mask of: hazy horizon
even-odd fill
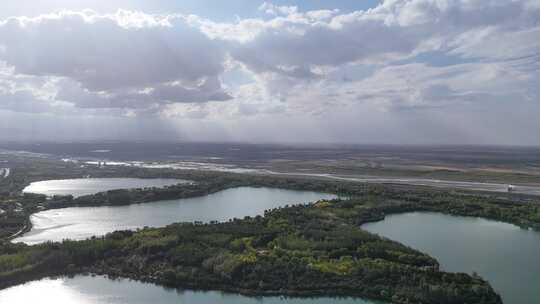
[[[533,145],[521,144],[483,144],[441,143],[371,143],[362,143],[340,142],[336,141],[332,142],[320,142],[268,141],[264,142],[248,141],[230,141],[188,140],[184,141],[180,140],[154,140],[150,139],[140,140],[112,139],[64,140],[53,140],[42,139],[38,140],[5,140],[0,143],[0,149],[2,149],[2,145],[7,146],[14,144],[27,145],[56,144],[60,145],[69,144],[163,144],[169,145],[180,144],[206,144],[229,145],[254,145],[261,146],[268,145],[279,146],[325,148],[335,147],[339,148],[350,147],[366,148],[370,147],[423,148],[493,148],[540,148],[540,144]]]

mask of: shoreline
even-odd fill
[[[136,253],[129,250],[120,257],[111,256],[111,260],[106,258],[88,262],[92,264],[87,266],[72,264],[69,259],[60,262],[62,266],[56,266],[50,270],[48,264],[37,264],[34,270],[23,271],[11,279],[6,276],[2,281],[4,288],[47,277],[91,273],[99,275],[106,275],[112,278],[118,277],[150,283],[166,287],[171,287],[183,289],[225,291],[251,296],[277,295],[298,296],[332,296],[357,297],[366,300],[382,300],[395,303],[406,303],[407,300],[395,301],[387,296],[368,289],[361,289],[356,285],[339,285],[323,288],[329,281],[313,281],[313,286],[307,290],[301,283],[296,289],[278,288],[272,288],[280,285],[268,285],[263,288],[259,287],[247,288],[232,278],[226,279],[219,275],[216,277],[205,271],[203,277],[195,275],[194,279],[170,280],[170,266],[162,265],[155,269],[150,265],[148,270],[137,270],[136,266],[129,261],[151,258],[152,253]],[[227,231],[228,227],[243,227],[243,223],[253,225],[260,225],[260,220],[264,223],[271,223],[275,220],[302,213],[321,212],[327,209],[331,211],[335,208],[348,208],[348,201],[338,199],[321,203],[316,203],[280,208],[270,211],[261,219],[252,218],[225,223],[211,224],[172,224],[164,228],[149,228],[132,232],[116,232],[103,237],[95,238],[84,241],[72,241],[31,246],[21,245],[23,250],[46,249],[55,252],[65,247],[74,249],[80,244],[84,248],[93,244],[107,243],[110,241],[123,243],[123,239],[129,240],[132,236],[158,233],[167,239],[167,234],[176,231],[176,229],[200,231],[186,234],[196,238],[208,234],[201,232],[206,230]],[[466,274],[456,274],[443,272],[438,269],[438,262],[434,259],[413,249],[406,249],[428,260],[417,266],[397,264],[392,267],[406,267],[396,272],[405,275],[433,277],[446,276],[460,278],[460,284],[466,284],[461,280],[477,280]],[[388,214],[396,214],[420,209],[411,205],[405,204],[396,209],[388,204],[388,213],[373,206],[366,209],[360,209],[361,214],[366,214],[367,218],[350,219],[358,224],[381,219],[381,215]],[[391,244],[400,244],[394,241],[385,240],[368,233],[372,239]],[[266,260],[266,254],[256,253],[257,259]],[[190,266],[185,266],[186,271],[193,273],[194,269]],[[331,278],[342,280],[339,276],[332,274]],[[488,282],[482,280],[482,285],[488,288]],[[249,262],[244,267],[252,267]],[[356,278],[351,273],[347,277]],[[392,288],[400,288],[403,286],[397,285]],[[132,265],[127,268],[121,265]],[[364,231],[358,226],[358,231]],[[365,271],[374,266],[368,266]],[[200,269],[196,273],[204,270]],[[203,279],[209,275],[208,279]]]
[[[200,197],[235,187],[266,187],[291,190],[303,190],[322,191],[316,188],[291,187],[288,183],[275,185],[263,181],[267,180],[290,180],[291,176],[263,175],[251,175],[260,181],[249,180],[250,175],[238,174],[226,174],[230,178],[220,183],[198,183],[194,181],[176,184],[171,186],[156,188],[141,188],[112,190],[78,197],[62,202],[67,196],[57,196],[61,201],[50,202],[55,196],[46,196],[47,200],[44,204],[36,206],[40,210],[33,210],[26,214],[25,226],[5,239],[9,241],[32,230],[31,215],[47,210],[78,207],[124,206],[139,204],[149,204],[164,201]],[[371,183],[339,179],[320,180],[322,184],[328,183],[333,184],[349,183],[358,186],[391,188],[398,187],[409,187],[414,191],[432,191],[436,193],[445,193],[446,189],[437,187],[401,184]],[[540,223],[536,224],[522,221],[514,221],[489,214],[483,215],[473,214],[457,214],[447,213],[451,215],[459,215],[469,217],[477,217],[512,224],[524,229],[540,231]],[[480,191],[462,190],[462,195],[473,197],[495,193],[487,191]],[[132,196],[128,201],[114,201],[111,196],[119,193]],[[145,194],[164,192],[168,198],[155,200]],[[515,193],[500,193],[514,198],[519,196],[537,198],[533,195]],[[308,183],[319,179],[299,178],[295,176],[292,180]],[[327,192],[343,197],[348,197],[336,192]],[[242,183],[237,180],[248,179]],[[29,194],[33,196],[42,194]],[[189,191],[184,194],[183,190]]]

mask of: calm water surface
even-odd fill
[[[152,187],[163,187],[183,183],[187,183],[188,181],[177,179],[163,179],[159,178],[155,179],[129,178],[83,178],[79,179],[50,180],[31,183],[30,185],[23,189],[23,192],[31,193],[44,194],[49,196],[56,195],[72,195],[76,197],[110,190],[139,188]]]
[[[521,229],[515,225],[475,218],[458,217],[432,213],[409,213],[405,214],[388,216],[384,221],[363,225],[364,229],[400,242],[431,255],[439,260],[443,269],[452,272],[464,272],[470,274],[475,271],[490,282],[496,291],[500,293],[505,303],[510,304],[525,304],[540,303],[540,264],[539,260],[540,248],[540,233]]]
[[[65,303],[74,304],[145,304],[149,303],[158,304],[210,304],[214,303],[233,304],[272,304],[279,303],[302,304],[320,304],[325,303],[348,304],[368,304],[373,302],[350,298],[312,298],[308,299],[272,297],[260,297],[256,298],[218,292],[205,292],[183,291],[168,289],[151,284],[138,282],[126,279],[116,280],[111,280],[101,276],[77,276],[72,278],[45,279],[17,286],[0,291],[0,303],[28,303],[51,304]]]
[[[60,241],[64,239],[83,239],[96,235],[102,235],[117,230],[134,229],[146,226],[155,227],[160,227],[176,222],[209,221],[213,220],[224,221],[233,218],[242,218],[246,216],[262,215],[265,210],[290,204],[305,203],[325,199],[335,198],[335,195],[308,191],[298,191],[269,188],[240,187],[229,189],[205,196],[192,198],[123,206],[83,207],[77,207],[49,210],[37,213],[31,216],[33,227],[31,231],[14,240],[14,242],[24,242],[28,244],[34,244],[49,241]]]

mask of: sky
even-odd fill
[[[74,0],[7,0],[0,3],[0,140],[48,141],[125,140],[152,141],[222,141],[303,143],[540,145],[540,0],[376,0],[302,1],[282,0],[269,2],[249,0],[210,1]]]

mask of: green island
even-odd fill
[[[193,171],[147,169],[126,167],[105,170],[90,166],[83,168],[74,165],[35,160],[16,168],[10,177],[0,181],[0,208],[5,211],[0,216],[0,289],[49,276],[91,273],[130,278],[172,287],[208,290],[221,290],[252,295],[277,294],[295,296],[355,296],[395,303],[503,303],[487,281],[476,275],[443,272],[434,258],[396,242],[362,231],[361,224],[384,219],[385,215],[415,211],[428,211],[454,215],[480,217],[512,223],[526,229],[540,229],[540,207],[537,198],[525,195],[445,190],[414,186],[365,184],[354,182],[329,181],[312,178],[300,178]],[[30,246],[9,242],[13,236],[30,228],[29,215],[42,210],[72,206],[120,205],[199,196],[239,186],[266,187],[318,191],[338,194],[342,198],[269,210],[262,216],[235,219],[222,223],[177,223],[161,228],[146,228],[135,231],[120,231],[82,241],[67,241]],[[68,196],[47,197],[33,194],[21,194],[21,189],[30,182],[42,179],[88,176],[107,176],[168,177],[194,180],[193,184],[166,187],[111,191],[75,198]]]

